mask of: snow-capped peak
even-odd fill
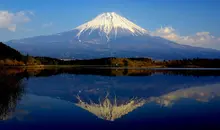
[[[119,15],[114,12],[109,12],[105,13],[102,13],[92,20],[84,24],[77,27],[76,29],[79,30],[77,37],[80,38],[80,36],[84,33],[88,31],[89,35],[95,30],[99,30],[99,33],[104,34],[108,40],[110,37],[110,35],[114,35],[115,37],[117,36],[119,32],[125,32],[131,35],[137,36],[146,34],[147,32],[148,31],[144,29],[133,23],[127,19]]]

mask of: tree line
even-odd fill
[[[166,68],[164,67],[176,68],[174,67],[183,68],[220,68],[220,59],[208,59],[196,58],[192,59],[172,60],[166,60],[162,61],[158,60],[153,60],[150,58],[122,58],[110,57],[97,59],[73,60],[63,60],[55,58],[47,57],[35,57],[21,54],[20,52],[0,42],[0,66],[18,66],[39,65],[93,65],[100,66],[121,67],[162,67]]]

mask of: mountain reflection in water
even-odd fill
[[[120,118],[124,115],[129,114],[127,113],[131,112],[139,107],[143,106],[143,105],[151,102],[155,102],[161,105],[166,107],[170,106],[176,102],[173,101],[177,101],[183,98],[190,98],[200,102],[207,102],[210,100],[220,96],[220,84],[215,84],[210,86],[196,87],[192,88],[182,89],[163,95],[159,97],[150,97],[145,99],[141,98],[133,98],[129,100],[124,103],[118,104],[117,101],[121,99],[114,98],[116,99],[112,100],[111,100],[107,97],[102,101],[100,101],[100,99],[98,104],[95,103],[91,100],[88,102],[81,100],[80,96],[76,96],[79,101],[76,105],[92,113],[102,119],[107,120],[113,121],[116,119]]]
[[[11,120],[21,122],[35,120],[44,121],[44,119],[38,116],[48,114],[45,120],[53,122],[53,120],[59,121],[60,118],[55,118],[56,116],[66,118],[65,122],[72,122],[71,115],[79,116],[74,122],[78,124],[83,123],[83,119],[90,123],[90,120],[94,126],[98,120],[92,120],[92,115],[94,115],[103,121],[119,122],[123,121],[128,122],[137,121],[138,118],[146,120],[146,118],[150,115],[140,114],[147,111],[154,104],[159,107],[155,110],[171,110],[177,106],[174,104],[180,104],[183,99],[188,101],[189,104],[186,103],[182,106],[190,110],[196,102],[208,105],[207,102],[211,102],[219,99],[220,93],[220,75],[219,70],[212,71],[198,70],[134,70],[114,70],[79,68],[77,69],[63,69],[33,70],[10,70],[4,72],[0,72],[0,84],[1,88],[0,95],[0,120],[7,122]],[[167,117],[160,118],[160,121],[165,121],[170,115],[165,116]],[[193,116],[193,113],[188,113],[189,118]],[[220,110],[214,109],[216,113],[220,113]],[[214,107],[218,108],[220,104],[218,104]],[[44,112],[42,111],[47,109],[50,111]],[[153,115],[151,119],[157,119]],[[80,117],[81,113],[85,117]],[[148,105],[148,109],[144,108]],[[58,112],[59,109],[63,111]]]
[[[117,98],[114,99],[114,101],[111,101],[107,96],[103,101],[99,101],[99,104],[94,103],[91,99],[89,103],[81,100],[81,99],[78,95],[77,98],[79,101],[76,105],[92,113],[102,119],[106,120],[113,121],[116,119],[120,118],[124,115],[128,114],[128,113],[133,111],[135,109],[144,105],[145,104],[145,100],[139,99],[131,99],[122,104],[117,104]]]

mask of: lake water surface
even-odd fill
[[[156,71],[141,72],[136,73],[135,71],[125,70],[122,72],[116,70],[107,72],[97,71],[87,71],[83,73],[79,73],[71,72],[72,73],[62,72],[58,73],[47,71],[36,74],[18,74],[2,76],[0,80],[0,130],[9,129],[33,130],[34,129],[45,130],[61,129],[65,130],[70,129],[125,129],[146,129],[150,130],[161,129],[159,130],[173,129],[177,130],[182,129],[220,129],[220,72],[217,70],[198,70],[194,72],[182,70]]]

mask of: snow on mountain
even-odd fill
[[[120,33],[125,32],[127,33],[124,35],[128,35],[139,36],[147,34],[147,30],[144,29],[133,23],[127,19],[119,15],[114,12],[108,12],[106,13],[102,13],[92,20],[84,24],[79,26],[76,28],[75,29],[79,30],[79,31],[76,36],[80,39],[80,36],[84,34],[85,33],[89,33],[89,35],[95,31],[95,30],[99,30],[99,35],[101,36],[105,36],[107,39],[108,40],[113,37],[115,38],[119,35],[120,37]]]
[[[110,40],[114,40],[117,38],[127,36],[140,36],[147,35],[148,31],[144,29],[133,23],[127,19],[113,12],[106,12],[108,13],[103,13],[99,15],[92,20],[75,28],[71,30],[59,33],[48,35],[44,35],[28,38],[17,40],[12,40],[9,42],[18,43],[39,43],[37,44],[44,43],[65,42],[72,42],[77,43],[75,42],[86,43],[94,43],[99,44],[109,42]]]
[[[9,41],[7,44],[23,53],[27,53],[31,55],[44,56],[56,57],[61,58],[90,58],[115,57],[150,57],[156,59],[171,59],[194,58],[198,57],[203,58],[220,58],[220,51],[205,48],[201,48],[184,45],[179,44],[168,40],[163,38],[150,35],[148,31],[133,23],[127,19],[113,12],[109,12],[105,13],[102,13],[92,20],[73,29],[68,31],[54,34],[50,35],[45,35],[22,39]]]

